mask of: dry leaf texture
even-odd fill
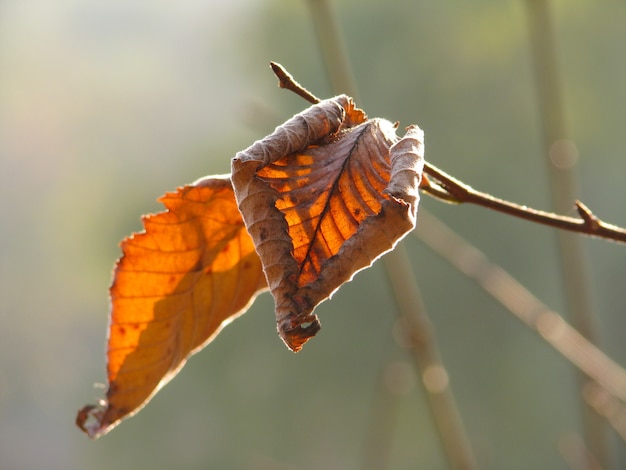
[[[423,169],[423,132],[416,126],[409,127],[405,136],[398,139],[394,124],[382,119],[368,120],[365,114],[355,107],[351,98],[341,95],[312,106],[280,126],[270,135],[237,154],[232,163],[232,179],[238,206],[261,259],[270,289],[275,299],[278,331],[289,348],[297,352],[307,340],[319,331],[320,325],[312,310],[358,271],[370,265],[382,254],[392,249],[398,241],[415,226],[419,196],[418,189]]]
[[[178,372],[188,357],[211,341],[223,326],[244,311],[258,293],[267,287],[259,259],[239,213],[228,176],[202,179],[173,193],[168,193],[160,199],[168,211],[143,218],[145,231],[125,239],[121,245],[123,253],[115,268],[113,284],[110,290],[111,304],[107,357],[108,387],[105,399],[98,404],[85,407],[78,413],[77,424],[91,437],[96,437],[109,431],[122,419],[135,413],[164,385]]]

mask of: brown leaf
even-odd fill
[[[269,136],[236,155],[232,162],[232,178],[236,198],[246,226],[254,242],[276,303],[276,314],[279,333],[289,348],[297,352],[307,340],[319,331],[319,321],[312,312],[316,305],[330,296],[343,283],[350,280],[356,272],[370,265],[382,254],[392,249],[398,241],[415,226],[419,196],[418,189],[423,169],[423,131],[412,125],[403,139],[397,138],[394,124],[382,119],[368,120],[365,114],[355,107],[351,98],[341,95],[312,106],[280,126]]]
[[[181,369],[188,356],[198,351],[214,338],[223,326],[245,311],[257,294],[267,287],[259,260],[236,205],[230,180],[226,177],[206,178],[167,194],[160,199],[168,211],[142,218],[145,231],[125,239],[121,245],[123,253],[115,268],[113,284],[110,290],[111,306],[107,356],[108,386],[106,398],[97,405],[86,406],[78,414],[77,425],[91,437],[97,437],[109,431],[122,419],[135,413]]]

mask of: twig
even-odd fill
[[[580,201],[576,201],[576,206],[581,218],[576,218],[559,215],[549,212],[534,209],[497,198],[488,194],[476,190],[439,169],[430,163],[426,162],[424,168],[424,173],[433,178],[436,182],[426,178],[427,183],[422,185],[423,191],[441,199],[457,203],[471,203],[491,209],[516,217],[560,229],[619,242],[626,243],[626,229],[604,222],[596,216]]]
[[[429,401],[430,407],[446,457],[452,469],[465,470],[476,468],[475,458],[456,405],[451,388],[447,382],[444,387],[435,390],[428,388],[427,375],[429,370],[445,371],[437,347],[437,339],[428,327],[429,320],[421,304],[421,295],[402,243],[399,243],[393,251],[382,259],[395,294],[400,316],[412,326],[410,335],[423,338],[422,343],[413,348],[413,358]],[[336,16],[332,10],[329,0],[309,0],[314,26],[324,61],[334,90],[351,94],[353,98],[357,99],[356,87],[349,64],[348,55],[341,37]],[[430,364],[436,369],[427,369]],[[400,291],[400,284],[405,288]]]
[[[296,81],[290,73],[281,65],[275,62],[270,62],[270,65],[273,71],[279,80],[279,87],[281,88],[290,90],[307,101],[313,104],[319,103],[321,100],[314,95]]]
[[[423,191],[436,197],[453,203],[472,203],[527,220],[561,229],[620,242],[626,243],[626,230],[604,222],[596,216],[580,201],[576,202],[579,219],[533,209],[500,199],[474,189],[426,162],[424,172],[434,180],[424,178]],[[550,311],[529,293],[523,290],[534,302],[533,308],[522,313],[509,306],[510,310],[536,330],[551,344],[585,373],[592,377],[599,376],[617,396],[626,400],[626,390],[624,386],[625,372],[572,328],[557,314]],[[473,455],[468,445],[455,403],[451,396],[443,399],[443,415],[438,410],[439,406],[433,403],[434,396],[429,396],[434,414],[440,414],[436,420],[438,426],[451,424],[453,440],[443,435],[450,429],[439,428],[446,450],[446,454],[454,468],[471,468],[475,465]],[[278,77],[281,88],[289,89],[313,104],[321,101],[296,82],[290,74],[278,64],[272,62],[272,68]],[[410,270],[394,276],[393,271],[397,269],[397,262],[403,257],[398,251],[399,247],[384,259],[393,286],[402,285],[401,279],[412,279]],[[413,325],[413,334],[428,335],[429,327],[419,319],[420,314],[428,321],[427,317],[416,308],[419,303],[419,292],[412,283],[415,297],[405,304],[414,311],[410,315],[418,314],[418,321],[409,320]],[[429,366],[445,371],[437,362],[437,349],[427,344],[428,354],[415,349],[415,357],[422,376],[426,368],[425,357],[432,359]],[[400,295],[396,294],[397,302],[403,302]],[[440,420],[448,412],[448,417]],[[499,299],[506,305],[506,300]],[[614,374],[614,380],[609,379]]]
[[[586,401],[598,414],[606,418],[616,432],[618,433],[622,440],[626,442],[626,408],[623,403],[618,400],[610,393],[597,383],[589,380],[583,387],[583,394]]]
[[[387,468],[393,446],[394,434],[399,408],[399,394],[391,389],[385,376],[390,364],[383,364],[380,368],[377,380],[376,389],[372,401],[370,421],[366,428],[367,433],[363,450],[363,460],[361,468],[368,470],[383,470]]]
[[[554,16],[552,10],[552,0],[525,0],[526,7],[530,53],[533,64],[538,115],[541,127],[543,146],[543,155],[548,176],[552,210],[560,214],[568,210],[579,193],[575,150],[572,145],[563,145],[568,139],[564,96],[558,61]],[[590,281],[591,274],[587,252],[581,239],[563,231],[557,233],[559,261],[567,314],[575,328],[591,342],[599,344]],[[590,453],[607,469],[612,468],[605,423],[581,401],[583,434]],[[590,211],[581,211],[582,206],[578,204],[579,214],[593,231],[594,220],[585,216],[592,215]],[[581,386],[584,382],[585,377],[579,375],[578,381]],[[589,459],[589,467],[597,463]]]
[[[352,70],[346,45],[341,33],[341,27],[332,0],[308,0],[314,31],[322,59],[322,63],[326,70],[329,81],[333,90],[337,93],[347,93],[360,103],[357,93],[357,84]]]
[[[520,284],[504,271],[491,263],[480,252],[454,233],[440,221],[421,208],[420,221],[416,234],[433,249],[462,272],[474,279],[489,293],[528,325],[537,331],[569,360],[615,396],[626,402],[626,372],[573,329],[557,314],[551,311]],[[603,222],[582,202],[577,201],[576,206],[580,219],[558,215],[518,205],[475,190],[427,162],[423,171],[437,182],[426,178],[421,190],[445,201],[459,203],[472,203],[531,221],[558,228],[626,243],[626,230]],[[300,90],[306,90],[299,84],[278,64],[273,63],[273,68],[281,81],[281,87],[293,91],[302,96]],[[471,266],[463,262],[469,258],[473,259]]]
[[[480,251],[460,237],[444,224],[422,208],[420,212],[418,228],[412,233],[449,263],[478,284],[488,293],[525,324],[536,332],[569,361],[613,396],[622,401],[626,401],[626,371],[587,340],[573,328],[559,315],[551,310],[504,270],[491,262]]]
[[[574,202],[581,219],[574,218],[543,211],[537,210],[506,201],[476,190],[439,169],[431,163],[425,162],[424,170],[425,174],[432,177],[435,181],[425,177],[422,186],[423,191],[439,199],[454,203],[471,203],[485,207],[523,219],[564,230],[581,233],[587,235],[626,243],[626,229],[605,223],[592,213],[590,209],[580,201]],[[278,63],[270,62],[272,69],[278,78],[280,87],[291,91],[312,103],[318,103],[322,101],[301,85]]]
[[[427,400],[433,416],[435,425],[444,448],[451,469],[466,470],[477,468],[475,457],[468,438],[450,385],[447,371],[442,360],[433,326],[427,314],[404,245],[400,244],[383,258],[392,290],[397,304],[407,341],[419,374]]]
[[[603,470],[596,458],[591,454],[587,445],[583,438],[579,434],[569,433],[560,437],[558,441],[558,449],[568,469],[573,470]]]

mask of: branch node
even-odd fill
[[[575,203],[578,213],[584,222],[585,226],[592,232],[596,231],[600,226],[600,221],[591,211],[587,206],[580,201],[577,200]]]

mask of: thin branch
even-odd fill
[[[590,381],[583,386],[583,394],[586,401],[598,414],[606,418],[613,428],[619,435],[624,442],[626,442],[626,406],[596,382]]]
[[[626,243],[626,229],[604,222],[592,213],[590,209],[580,201],[574,202],[581,218],[572,218],[530,208],[506,201],[476,190],[439,169],[431,163],[425,162],[424,173],[434,179],[424,178],[421,189],[425,192],[439,199],[454,203],[471,203],[495,210],[510,215],[537,223],[554,227],[560,229],[611,240]],[[272,69],[278,78],[280,87],[291,91],[312,103],[319,103],[321,100],[296,81],[290,73],[278,63],[270,62]]]
[[[402,244],[398,244],[393,252],[382,258],[398,304],[400,317],[412,326],[411,333],[412,337],[420,337],[425,340],[413,348],[413,358],[428,397],[430,407],[443,448],[451,468],[457,470],[468,470],[476,468],[476,460],[461,418],[449,382],[435,390],[429,388],[428,371],[436,371],[446,373],[438,351],[436,336],[428,328],[429,319],[421,305],[421,294]],[[329,0],[309,0],[310,7],[318,42],[333,88],[337,92],[345,92],[358,99],[356,86],[338,22]],[[405,287],[402,291],[397,287],[401,285]]]
[[[577,157],[575,147],[569,139],[565,111],[565,99],[558,58],[556,24],[551,0],[525,0],[530,55],[533,65],[538,116],[542,135],[544,160],[548,178],[553,212],[562,213],[569,210],[573,201],[580,192],[576,166]],[[590,341],[599,344],[590,281],[591,273],[587,251],[581,239],[561,230],[557,235],[560,269],[568,315],[574,327]],[[590,451],[606,469],[612,468],[605,423],[581,402],[583,433]],[[582,211],[578,204],[579,214],[590,228],[594,225],[589,211]],[[586,378],[579,375],[578,380],[582,386]],[[597,463],[588,458],[590,468]]]
[[[584,439],[579,434],[573,433],[569,433],[560,437],[558,441],[558,449],[568,469],[573,470],[603,470],[596,458],[591,453]]]
[[[477,469],[477,463],[449,382],[449,376],[442,359],[433,325],[426,312],[419,289],[404,245],[398,244],[395,249],[383,258],[389,280],[398,307],[403,332],[406,336],[406,344],[410,350],[431,411],[436,429],[444,448],[451,469],[462,470]]]
[[[620,399],[626,401],[626,372],[570,326],[556,313],[551,311],[505,272],[484,259],[478,273],[467,273],[526,324],[537,331],[542,337],[582,371]],[[626,243],[626,230],[604,222],[592,213],[590,209],[578,200],[575,204],[580,218],[567,217],[518,205],[475,190],[426,161],[424,169],[425,176],[421,189],[428,194],[451,203],[471,203],[527,220],[560,229],[619,242]],[[413,299],[405,305],[410,306],[414,313],[405,312],[404,317],[412,327],[407,329],[410,336],[416,335],[423,341],[424,335],[429,336],[428,318],[414,309],[420,304],[419,291],[415,291]],[[313,104],[321,101],[302,86],[279,64],[272,63],[272,68],[279,79],[279,86],[295,93]],[[436,367],[445,374],[445,370],[437,361],[437,348],[430,344],[425,349],[430,352],[419,351],[418,342],[414,344],[416,360],[422,373],[429,368]],[[412,273],[405,270],[400,277],[393,274],[402,255],[396,250],[384,259],[390,259],[386,265],[394,288],[405,283],[406,279],[412,279]],[[453,399],[449,397],[442,409],[451,413],[446,421],[458,422],[455,426],[464,434]],[[449,247],[444,250],[433,248],[453,264],[458,265]],[[471,457],[463,463],[457,461],[456,465],[475,466],[471,450],[468,446],[464,452]],[[458,451],[465,447],[462,440],[451,446]],[[431,237],[430,242],[435,245],[447,237],[434,237],[438,242]],[[438,406],[431,401],[431,406],[437,416],[441,411],[435,411]],[[447,456],[454,460],[454,452],[449,449]],[[425,359],[429,355],[432,360],[427,367]],[[402,304],[401,296],[396,293],[396,299]],[[439,400],[434,394],[429,399]],[[444,423],[438,419],[437,425]],[[420,216],[423,220],[424,210]],[[457,238],[463,244],[467,243]]]
[[[279,88],[288,89],[312,104],[316,104],[322,101],[296,81],[292,75],[281,65],[275,62],[270,62],[270,65],[273,71],[279,80]]]
[[[470,470],[478,468],[475,455],[465,428],[450,382],[449,376],[441,355],[434,327],[427,313],[417,281],[413,272],[405,246],[400,243],[382,259],[397,306],[406,345],[412,356],[433,420],[438,436],[451,469],[456,470]]]
[[[434,179],[435,183],[429,179],[422,185],[422,189],[435,197],[457,203],[471,203],[491,209],[516,217],[560,229],[623,243],[626,243],[626,229],[604,222],[596,216],[580,201],[576,201],[577,210],[581,218],[576,218],[559,215],[549,212],[534,209],[497,198],[488,194],[476,190],[439,169],[426,161],[423,172]]]
[[[487,259],[484,254],[460,237],[443,223],[422,208],[419,215],[419,223],[417,229],[412,233],[449,263],[475,282],[526,325],[535,331],[570,362],[614,397],[626,402],[626,371],[574,329],[559,315],[551,310],[504,270]]]
[[[395,437],[396,420],[398,416],[401,390],[389,380],[390,371],[395,363],[388,360],[380,368],[372,401],[370,421],[366,428],[367,433],[363,450],[363,460],[361,468],[368,470],[383,470],[388,468]]]
[[[350,62],[346,44],[343,37],[338,17],[332,0],[308,0],[313,27],[323,64],[326,70],[328,79],[333,90],[337,93],[348,93],[356,100],[360,102],[357,91],[357,85]]]

